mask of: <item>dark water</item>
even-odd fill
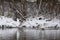
[[[0,29],[0,40],[60,40],[60,30],[41,30],[31,29],[27,29],[19,30],[15,28],[11,28],[13,29],[3,29],[5,30]]]
[[[26,40],[60,40],[60,30],[41,30],[31,29],[27,29],[23,32],[26,32]]]
[[[0,29],[0,40],[17,40],[17,34],[16,36],[17,32],[16,29],[3,29],[5,30]]]

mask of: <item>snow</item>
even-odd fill
[[[19,26],[20,23],[18,19],[16,20],[18,21],[15,21],[11,18],[3,17],[5,16],[0,16],[0,25],[12,26],[14,27]]]
[[[40,17],[34,17],[36,18],[27,18],[26,21],[24,21],[20,27],[24,26],[28,27],[32,27],[30,28],[34,27],[32,26],[37,27],[39,24],[40,26],[40,28],[51,27],[53,27],[57,25],[59,28],[60,24],[60,21],[59,20],[55,18],[51,20],[52,21],[46,21],[46,19],[44,19],[44,17],[41,17],[43,19],[39,20]],[[0,25],[12,26],[15,27],[20,25],[19,19],[16,20],[18,21],[15,21],[11,18],[3,17],[5,16],[0,16]],[[50,19],[47,19],[48,20]]]
[[[50,19],[43,19],[43,17],[40,21],[39,18],[41,17],[36,17],[34,18],[29,18],[24,22],[23,22],[22,26],[25,25],[23,26],[29,27],[33,27],[33,26],[37,27],[39,24],[41,27],[42,28],[49,27],[53,27],[57,25],[59,28],[60,24],[60,21],[59,20],[55,18],[50,21],[45,21]]]

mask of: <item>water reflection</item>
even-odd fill
[[[17,29],[6,29],[2,30],[0,27],[0,40],[17,40],[17,35],[16,37]]]
[[[21,30],[17,28],[11,28],[9,29],[8,28],[4,29],[5,30],[0,29],[0,40],[60,40],[60,30],[46,30],[34,29],[23,28],[23,30]]]

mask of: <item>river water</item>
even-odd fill
[[[33,29],[28,29],[18,30],[17,28],[14,28],[10,29],[3,29],[5,30],[0,29],[0,40],[60,40],[60,30],[41,30],[37,29],[39,30]]]

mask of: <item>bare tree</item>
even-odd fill
[[[4,2],[5,1],[1,0],[1,3],[2,7],[1,5],[2,11],[2,16],[4,16],[4,5],[3,7]]]

